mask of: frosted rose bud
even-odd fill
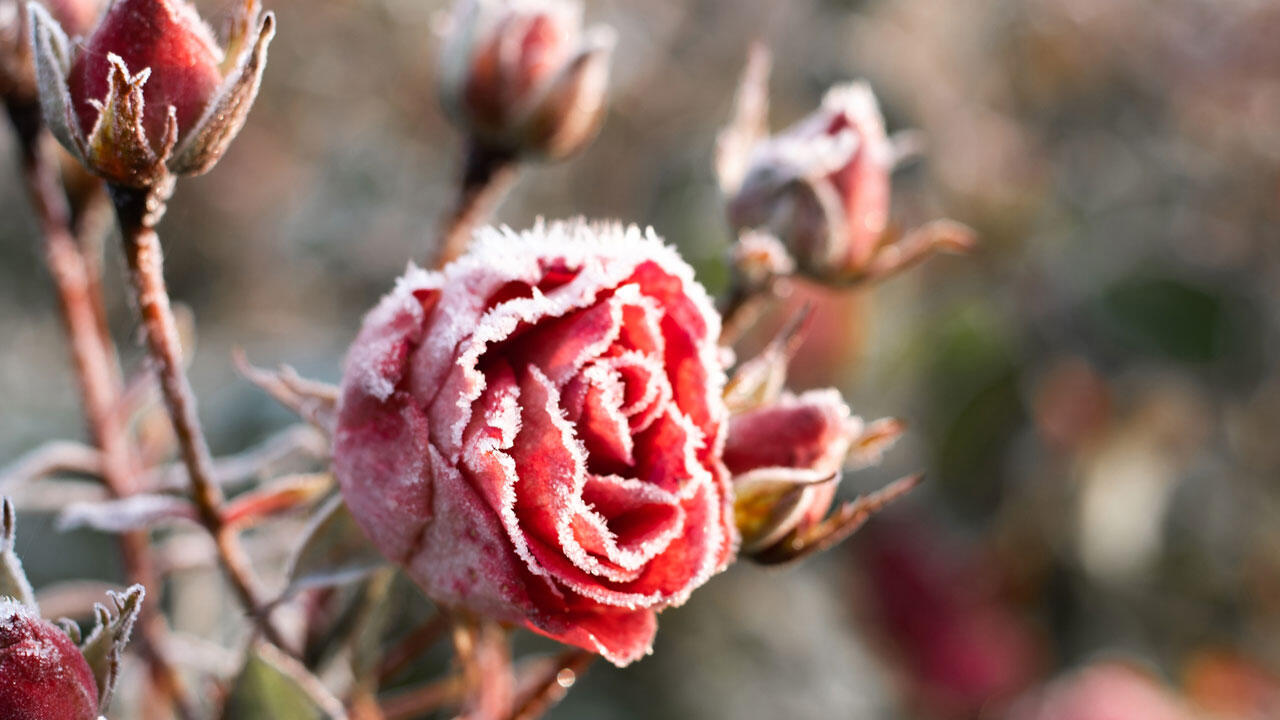
[[[737,229],[765,228],[780,238],[804,273],[824,279],[852,275],[865,268],[880,245],[888,223],[890,178],[895,153],[885,131],[883,118],[871,89],[864,83],[852,83],[831,88],[816,111],[779,135],[758,141],[750,150],[739,178],[725,178],[730,223]]]
[[[863,433],[863,421],[853,416],[836,389],[808,391],[799,396],[785,394],[772,404],[736,415],[731,420],[724,455],[725,464],[733,476],[737,524],[742,536],[742,553],[750,555],[771,549],[793,532],[820,522],[832,505],[841,471],[854,439]]]
[[[572,0],[462,0],[456,7],[442,53],[439,87],[441,102],[452,119],[490,152],[511,155],[532,155],[555,159],[570,155],[590,141],[598,130],[605,107],[609,63],[614,43],[614,31],[602,25],[583,31],[581,4]]]
[[[689,266],[652,234],[619,225],[574,222],[539,225],[528,232],[482,229],[469,253],[437,273],[412,268],[368,316],[347,357],[334,449],[334,469],[351,512],[377,546],[437,602],[524,626],[562,642],[597,652],[620,666],[648,653],[656,630],[656,611],[679,604],[730,560],[735,542],[728,478],[720,461],[727,413],[721,397],[725,380],[716,348],[720,320]]]
[[[41,101],[46,121],[58,139],[91,170],[118,185],[141,188],[153,185],[172,174],[203,174],[215,164],[239,130],[258,91],[269,42],[274,35],[274,15],[261,15],[257,0],[246,0],[231,25],[225,49],[216,42],[212,32],[187,0],[116,0],[84,43],[70,44],[63,29],[39,5],[29,5]]]
[[[11,599],[0,598],[0,718],[7,720],[94,720],[99,717],[97,681],[91,668],[66,632],[40,617],[25,605]]]

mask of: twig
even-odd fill
[[[430,647],[434,645],[449,627],[449,618],[442,613],[433,616],[413,630],[394,647],[386,653],[376,672],[379,686],[391,680]]]
[[[595,659],[595,655],[579,648],[563,652],[557,656],[538,673],[527,681],[527,688],[523,687],[509,720],[537,720],[562,700],[577,679]],[[526,683],[522,677],[522,686]]]
[[[462,677],[452,676],[421,686],[395,694],[380,702],[382,714],[386,720],[411,720],[460,701],[465,693],[466,683]]]
[[[442,267],[462,254],[465,250],[474,227],[485,220],[514,183],[517,173],[516,160],[511,154],[490,149],[473,140],[468,142],[458,199],[452,211],[443,224],[438,246],[436,266]]]
[[[172,181],[148,188],[140,189],[108,185],[116,211],[137,304],[183,459],[188,471],[192,495],[202,524],[214,539],[221,565],[239,599],[269,641],[282,648],[287,647],[282,634],[271,620],[264,593],[254,575],[247,555],[234,528],[225,523],[223,512],[223,493],[217,481],[213,461],[197,415],[196,400],[182,363],[182,353],[176,324],[163,275],[163,261],[159,238],[154,229],[172,189]]]
[[[41,126],[39,105],[9,105],[10,115],[19,137],[23,177],[43,236],[45,256],[57,293],[69,341],[83,408],[91,436],[100,450],[101,476],[114,495],[125,497],[134,490],[136,481],[133,454],[123,425],[115,411],[121,391],[118,364],[100,312],[102,301],[93,294],[101,291],[71,232],[71,216],[50,147],[51,139]],[[181,679],[163,654],[163,637],[168,628],[152,604],[146,605],[139,625],[140,649],[156,682],[173,700],[178,714],[187,719],[195,715]],[[130,579],[154,590],[159,586],[151,561],[146,534],[133,531],[120,537],[122,558]]]

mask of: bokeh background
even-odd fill
[[[552,717],[575,718],[1166,718],[1259,719],[1280,717],[1280,41],[1280,5],[1272,0],[588,0],[586,18],[618,29],[611,109],[599,139],[582,155],[557,166],[528,167],[496,218],[519,228],[540,215],[610,217],[652,225],[684,253],[713,292],[725,288],[728,233],[710,161],[750,40],[762,39],[775,51],[771,124],[778,130],[809,111],[831,83],[865,76],[881,98],[891,129],[919,128],[927,139],[926,155],[894,177],[894,223],[903,228],[946,215],[976,227],[982,246],[972,257],[942,257],[878,287],[845,295],[798,290],[819,300],[815,329],[791,373],[795,388],[838,385],[861,415],[903,417],[912,429],[881,466],[844,478],[847,497],[920,469],[928,484],[825,557],[776,571],[739,564],[663,617],[654,656],[623,672],[597,664]],[[198,349],[191,372],[216,452],[237,452],[291,422],[291,417],[234,373],[229,352],[238,345],[260,363],[290,362],[307,376],[333,381],[361,317],[412,259],[429,260],[441,213],[452,203],[460,143],[434,99],[439,3],[425,0],[271,0],[281,24],[260,98],[242,135],[211,175],[182,182],[162,227],[172,293],[198,317]],[[82,433],[61,330],[23,193],[10,173],[0,173],[0,466],[47,439]],[[55,533],[46,511],[24,514],[19,547],[38,586],[75,578],[120,579],[109,542],[92,532]],[[141,357],[115,245],[108,242],[107,278],[113,323],[131,368]],[[13,138],[0,133],[0,167],[15,166]],[[189,592],[171,603],[216,602],[217,593]],[[203,2],[206,17],[228,14],[231,3]],[[1082,708],[1109,707],[1119,715],[1068,714]],[[764,318],[765,330],[795,304]]]

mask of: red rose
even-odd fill
[[[413,268],[369,315],[348,356],[334,450],[334,469],[351,511],[383,553],[396,562],[436,601],[509,621],[624,665],[648,653],[656,628],[656,610],[679,604],[731,558],[735,541],[729,481],[720,460],[727,413],[721,395],[725,379],[717,357],[718,317],[688,265],[651,233],[619,226],[579,223],[542,225],[529,232],[482,230],[472,251],[437,274]]]
[[[93,672],[80,652],[65,632],[16,601],[5,598],[0,600],[0,718],[7,720],[92,720],[99,717],[97,684]]]

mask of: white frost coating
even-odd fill
[[[15,599],[5,596],[0,596],[0,625],[12,622],[17,618],[28,620],[34,622],[42,622],[42,619],[35,613],[33,609]]]
[[[354,372],[355,381],[364,393],[384,402],[392,394],[400,376],[387,374],[391,369],[382,361],[397,344],[407,339],[413,342],[419,338],[425,319],[421,304],[414,293],[424,290],[439,290],[442,279],[437,273],[430,273],[410,263],[404,275],[397,279],[395,286],[364,318],[363,328],[377,327],[386,329],[375,341],[358,343],[353,346],[346,360],[349,375]],[[395,332],[404,323],[406,333]]]
[[[432,347],[455,348],[469,335],[456,357],[465,379],[464,391],[456,404],[462,412],[450,432],[451,446],[457,448],[467,421],[468,410],[484,389],[485,379],[474,366],[489,344],[508,338],[521,321],[530,322],[549,317],[559,317],[592,304],[600,291],[617,286],[645,262],[652,262],[681,282],[682,290],[702,315],[709,339],[720,337],[720,319],[705,289],[696,281],[692,268],[650,228],[643,232],[637,227],[611,223],[592,223],[581,219],[549,223],[539,221],[532,229],[517,233],[508,227],[479,229],[468,253],[444,269],[442,278],[436,286],[445,289],[435,315],[446,320],[444,327],[432,327]],[[478,319],[455,310],[453,298],[462,293],[474,304],[476,278],[482,279],[484,286],[495,289],[509,281],[520,281],[535,285],[545,274],[538,262],[552,259],[579,273],[572,281],[548,294],[537,292],[530,298],[517,298],[501,304]],[[709,381],[708,404],[713,420],[723,420],[728,414],[719,401],[725,380],[717,361],[714,341],[701,342],[701,356]]]

